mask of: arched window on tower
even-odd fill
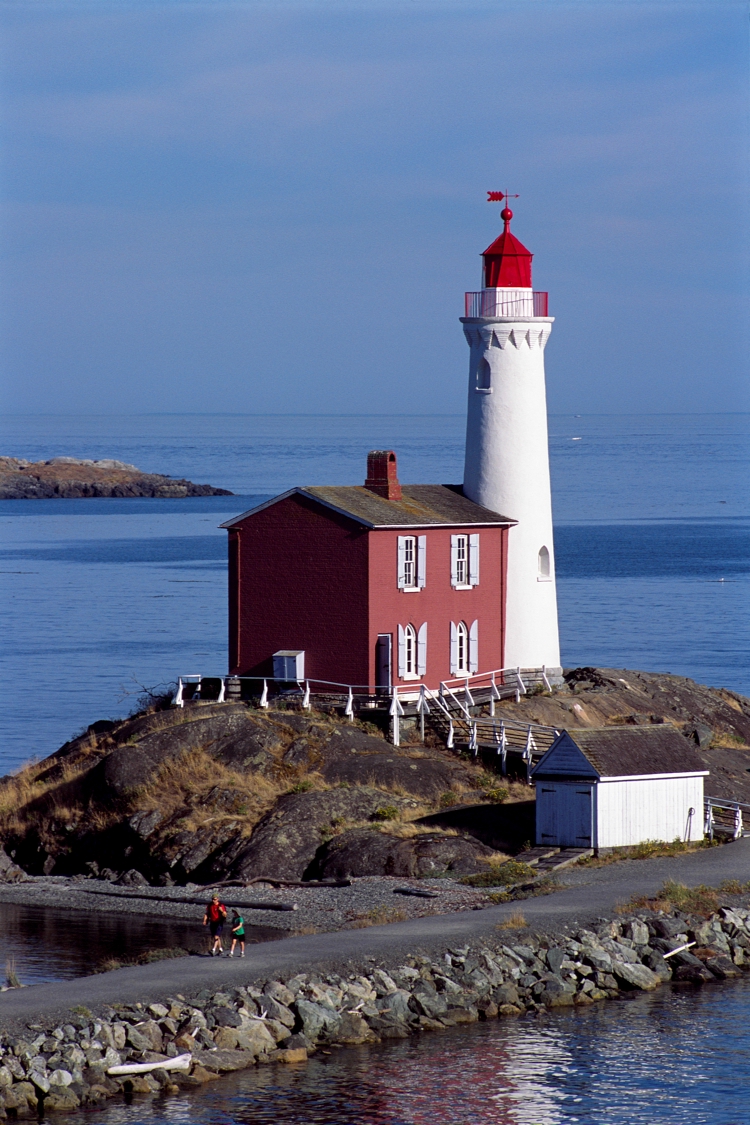
[[[542,546],[538,554],[538,580],[548,580],[551,578],[550,555],[548,548],[546,546]]]
[[[486,358],[482,357],[479,361],[477,369],[477,376],[476,389],[479,391],[487,391],[491,390],[491,370],[490,365]]]

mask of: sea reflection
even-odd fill
[[[97,1111],[97,1125],[164,1125],[170,1123],[245,1125],[688,1125],[748,1125],[750,1114],[750,978],[704,989],[671,989],[625,1002],[513,1021],[480,1024],[374,1047],[322,1052],[302,1066],[258,1068],[218,1081],[192,1095],[109,1107]]]

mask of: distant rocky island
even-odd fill
[[[92,460],[63,456],[44,461],[34,462],[0,455],[0,500],[63,498],[134,498],[141,497],[164,498],[178,498],[215,495],[232,496],[230,491],[205,484],[196,484],[183,478],[177,479],[165,475],[143,472],[133,465],[110,459]]]

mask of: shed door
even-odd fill
[[[564,842],[565,846],[580,847],[590,847],[592,838],[592,786],[577,785],[567,787],[570,792],[570,815],[567,827],[567,838]]]
[[[592,787],[585,784],[554,783],[548,784],[540,783],[537,787],[537,830],[539,843],[553,846],[587,848],[592,846]]]

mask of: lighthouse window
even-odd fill
[[[539,579],[548,579],[551,577],[550,562],[550,554],[548,548],[543,545],[538,554],[538,575]]]
[[[487,390],[491,388],[491,369],[488,361],[484,357],[479,360],[477,371],[477,389],[482,390]]]

